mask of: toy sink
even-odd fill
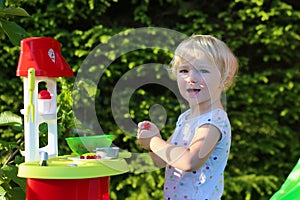
[[[108,147],[111,145],[114,138],[114,135],[95,135],[97,136],[92,136],[74,137],[70,137],[66,138],[67,143],[69,147],[72,151],[74,153],[77,155],[81,155],[85,153],[92,152],[97,148],[104,147]]]

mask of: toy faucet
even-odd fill
[[[59,42],[52,38],[48,37],[34,37],[21,40],[21,49],[18,66],[16,72],[17,76],[24,77],[23,83],[24,91],[24,109],[22,113],[24,114],[24,135],[25,149],[24,153],[25,157],[25,162],[29,162],[40,161],[40,152],[46,152],[49,158],[58,156],[57,116],[56,110],[57,106],[56,98],[57,94],[56,86],[57,88],[56,79],[58,77],[73,77],[74,75],[71,69],[61,54]],[[43,147],[39,147],[39,125],[46,122],[48,129],[48,144]]]

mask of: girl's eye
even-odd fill
[[[209,71],[204,69],[198,71],[201,73],[209,73]]]
[[[188,70],[184,69],[182,69],[178,71],[180,72],[178,73],[185,73],[183,74],[188,73]]]

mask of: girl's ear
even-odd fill
[[[219,88],[223,89],[224,90],[228,89],[226,87],[226,77],[222,76],[224,77],[221,77],[220,84],[219,83]]]

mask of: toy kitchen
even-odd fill
[[[21,48],[19,60],[16,73],[17,76],[23,77],[24,101],[24,109],[21,111],[24,116],[24,140],[25,150],[22,152],[25,157],[25,162],[19,165],[18,177],[26,178],[26,200],[33,200],[110,200],[110,177],[128,172],[128,168],[125,158],[131,157],[129,152],[119,152],[119,147],[113,147],[112,141],[115,135],[99,135],[80,137],[73,137],[65,138],[69,147],[74,152],[70,155],[58,155],[57,113],[57,103],[56,99],[57,95],[57,77],[73,77],[74,75],[71,69],[63,57],[61,53],[60,45],[58,41],[49,37],[34,37],[21,40]],[[40,147],[39,127],[41,123],[46,123],[48,128],[47,138],[48,142],[46,146]],[[39,87],[42,83],[46,88]]]

